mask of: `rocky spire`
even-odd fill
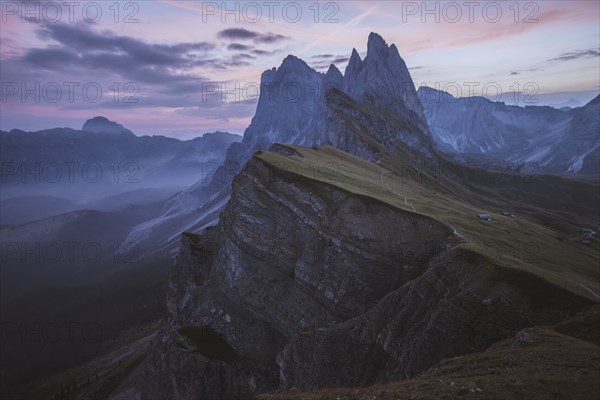
[[[306,64],[303,60],[293,55],[288,55],[283,61],[281,65],[278,70],[292,70],[309,72],[313,71],[311,67]]]
[[[343,80],[343,75],[335,65],[331,64],[323,80],[323,86],[328,88],[333,87],[339,87]]]
[[[399,54],[397,47],[393,43],[390,47],[381,36],[375,33],[371,33],[368,39],[367,54],[362,63],[355,50],[347,68],[342,87],[344,91],[354,98],[360,99],[367,95],[382,107],[390,108],[424,130],[427,130],[427,123],[423,113],[423,108],[417,96],[414,84],[406,64]]]
[[[383,38],[379,35],[373,32],[368,36],[367,54],[367,58],[386,58],[388,54],[389,50],[387,44]]]
[[[360,72],[362,68],[362,61],[357,51],[353,48],[351,57],[350,58],[349,63],[345,71],[345,76],[344,74],[345,79],[353,79],[357,77]]]

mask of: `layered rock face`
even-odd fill
[[[395,155],[407,162],[422,164],[435,165],[438,161],[433,143],[428,134],[417,125],[412,124],[409,119],[405,119],[402,115],[388,108],[379,107],[369,102],[362,103],[355,100],[342,91],[335,89],[330,89],[328,93],[328,104],[324,112],[326,121],[326,134],[317,143],[322,144],[328,144],[373,163],[379,162],[386,153]]]
[[[281,389],[364,385],[412,375],[427,369],[440,359],[481,350],[527,326],[554,322],[584,306],[583,301],[531,277],[490,265],[485,259],[451,248],[454,241],[450,228],[427,217],[398,210],[371,198],[354,195],[317,181],[278,172],[255,157],[234,180],[231,199],[217,226],[200,236],[184,235],[169,293],[170,326],[156,336],[146,358],[144,374],[136,389],[141,398],[213,399],[253,397],[257,393]]]

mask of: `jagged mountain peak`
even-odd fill
[[[270,91],[261,92],[256,112],[251,124],[244,134],[243,143],[258,148],[266,148],[273,143],[288,143],[310,145],[332,142],[337,143],[332,137],[331,128],[327,125],[331,122],[328,97],[330,89],[335,88],[356,102],[366,102],[380,109],[387,109],[406,121],[409,125],[427,135],[428,129],[427,124],[408,69],[394,45],[389,46],[381,36],[372,32],[368,39],[368,49],[366,57],[362,59],[357,50],[353,49],[344,75],[332,64],[326,74],[317,72],[296,56],[288,55],[279,67],[268,70],[263,75],[261,84],[268,85],[275,84]],[[295,93],[289,92],[290,83],[300,89],[297,97],[289,98]],[[351,146],[344,142],[345,149],[351,153],[360,152],[355,145]],[[321,88],[317,93],[313,88],[318,86]],[[425,146],[417,145],[421,149]]]
[[[354,49],[353,47],[350,60],[351,63],[353,58],[359,61],[360,62],[362,62],[362,60],[355,47]]]
[[[354,47],[347,67],[345,71],[345,78],[352,79],[357,76],[361,69],[362,65],[362,59]]]
[[[387,55],[389,48],[385,40],[377,33],[371,32],[368,38],[367,51],[367,57],[371,56],[375,56],[378,54],[383,54]]]
[[[261,84],[280,83],[285,82],[291,82],[301,85],[316,80],[320,80],[323,74],[317,72],[313,69],[303,60],[295,56],[290,54],[282,61],[281,65],[277,68],[274,67],[264,72],[261,77]],[[262,94],[259,99],[259,105],[261,102]]]
[[[295,56],[290,54],[283,61],[278,70],[293,70],[310,71],[314,71],[305,61]]]
[[[382,37],[375,33],[371,33],[368,38],[367,49],[367,54],[362,62],[357,51],[353,50],[344,78],[342,87],[343,91],[352,97],[362,101],[366,100],[379,107],[390,109],[400,115],[415,126],[426,132],[428,129],[421,105],[414,89],[414,83],[405,62],[401,57],[395,45],[388,45]]]
[[[331,64],[324,78],[324,84],[330,83],[334,83],[338,85],[342,82],[343,78],[342,74],[337,67],[333,64]]]
[[[402,69],[404,63],[395,44],[388,45],[386,41],[378,34],[373,32],[369,35],[367,47],[367,55],[364,61],[367,62],[385,62],[389,60],[396,65],[391,65],[394,70],[398,71]]]
[[[385,73],[385,75],[389,75],[395,79],[412,82],[408,69],[395,44],[388,45],[386,41],[379,35],[375,33],[370,33],[367,46],[367,54],[362,64],[364,69],[376,70],[376,73]],[[374,70],[371,74],[375,73]]]

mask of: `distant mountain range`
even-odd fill
[[[0,215],[3,225],[11,225],[34,221],[36,217],[43,218],[78,209],[114,210],[137,203],[145,203],[149,201],[164,200],[198,180],[209,179],[211,175],[223,162],[228,146],[241,140],[240,136],[222,132],[207,133],[200,137],[186,141],[160,136],[137,136],[123,126],[104,117],[96,117],[85,122],[81,130],[66,128],[57,128],[34,132],[15,130],[0,133],[0,149],[2,189],[1,198],[3,205]],[[38,200],[51,195],[53,201]],[[46,206],[30,208],[37,202]]]
[[[22,195],[23,188],[47,187],[52,188],[58,186],[74,200],[82,195],[79,185],[87,184],[85,192],[91,194],[87,200],[136,189],[173,187],[189,185],[222,163],[227,146],[242,139],[237,135],[220,132],[208,133],[200,137],[186,141],[160,136],[137,136],[123,126],[104,117],[96,117],[85,122],[81,130],[66,128],[57,128],[33,132],[14,130],[0,133],[0,156],[2,160],[2,182],[5,190],[1,198],[8,198],[13,192]],[[77,186],[77,191],[68,189]]]
[[[600,170],[600,95],[582,107],[564,110],[547,107],[530,106],[526,107],[510,106],[481,97],[455,98],[448,93],[422,86],[418,92],[434,139],[440,150],[457,156],[463,160],[468,160],[468,156],[477,156],[479,160],[502,160],[514,166],[529,164],[528,169],[537,173],[598,175]]]

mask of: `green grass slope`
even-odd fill
[[[399,156],[387,154],[379,165],[373,164],[328,146],[319,149],[278,145],[279,151],[258,152],[256,157],[269,165],[274,173],[288,179],[308,179],[335,186],[352,193],[385,202],[403,212],[419,214],[434,218],[448,225],[454,232],[458,244],[450,250],[459,255],[474,252],[485,257],[499,267],[517,269],[531,273],[553,284],[592,300],[600,300],[600,243],[596,236],[588,245],[582,244],[581,226],[597,228],[597,215],[598,185],[591,182],[570,180],[549,176],[539,176],[527,184],[517,184],[514,176],[495,175],[494,180],[453,180],[443,176],[437,177],[430,173],[408,174]],[[479,220],[477,214],[491,214],[493,221]],[[496,210],[510,210],[517,218],[503,215]],[[482,171],[469,171],[474,176]]]

